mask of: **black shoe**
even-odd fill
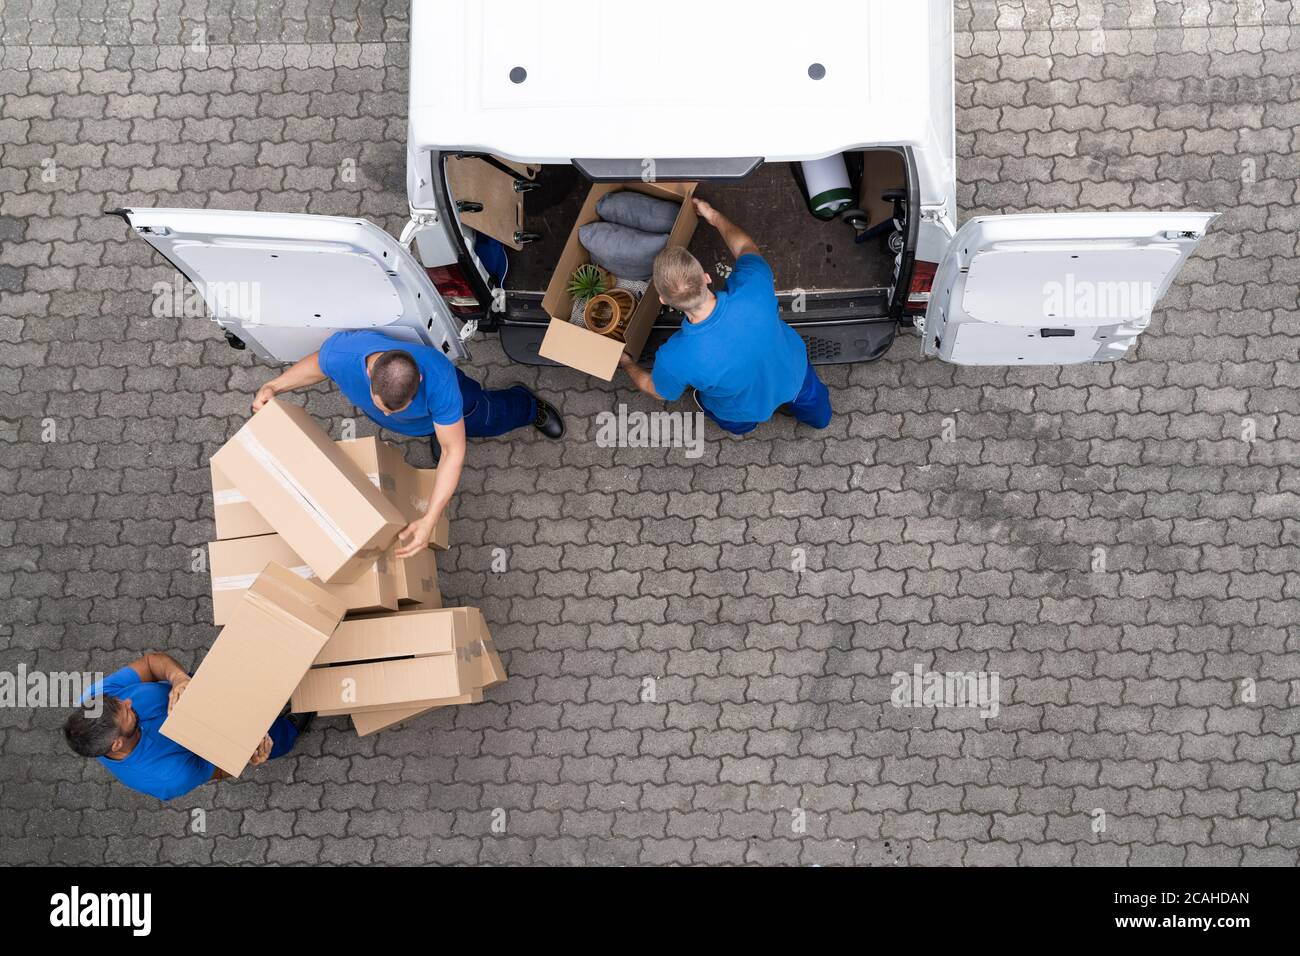
[[[539,397],[526,386],[516,381],[513,387],[523,388],[535,400],[537,407],[537,414],[532,423],[533,427],[550,439],[557,440],[565,434],[565,425],[562,417],[555,407]]]
[[[305,734],[310,727],[315,717],[315,713],[310,712],[306,713],[290,713],[288,716],[289,721],[294,725],[299,735]]]
[[[441,449],[438,441],[436,435],[432,435],[429,437],[433,463],[435,468],[439,465],[441,456]]]

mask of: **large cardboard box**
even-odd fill
[[[635,181],[620,183],[599,183],[592,186],[564,247],[542,301],[542,307],[551,319],[539,351],[541,356],[609,381],[618,367],[619,356],[625,351],[635,357],[639,356],[661,307],[657,292],[652,281],[636,306],[626,331],[624,342],[592,332],[569,321],[574,300],[568,290],[569,278],[577,267],[590,261],[589,255],[578,239],[580,226],[599,220],[595,204],[606,194],[622,190],[631,190],[680,203],[681,208],[670,234],[668,245],[687,245],[698,223],[692,199],[697,183],[651,183]]]
[[[345,620],[318,655],[292,695],[293,711],[334,714],[430,705],[441,700],[462,695],[472,689],[480,668],[462,649],[479,642],[478,626],[458,609],[418,609]]]
[[[227,623],[247,590],[262,570],[270,563],[281,565],[304,579],[321,586],[344,605],[349,612],[396,610],[399,606],[399,573],[392,549],[381,554],[356,580],[343,584],[323,584],[306,563],[277,533],[252,537],[210,542],[209,553],[214,623],[220,625]],[[406,587],[407,573],[401,575],[402,588]],[[432,552],[424,551],[432,561]]]
[[[272,399],[258,412],[212,457],[212,463],[227,477],[325,584],[345,583],[356,579],[389,547],[407,522],[402,514],[302,408]]]
[[[409,523],[427,510],[436,476],[436,469],[417,469],[406,462],[401,450],[373,436],[363,438],[337,441],[336,445],[398,509]],[[213,495],[216,538],[220,540],[270,534],[275,530],[238,487],[213,463],[210,467]],[[449,528],[447,518],[444,514],[430,539],[430,547],[446,550],[449,546]]]
[[[338,443],[340,449],[364,471],[403,515],[408,523],[417,519],[427,512],[436,478],[436,469],[416,469],[406,461],[401,449],[373,437],[344,440]],[[449,521],[444,512],[430,539],[429,546],[444,551],[449,548]]]
[[[418,604],[426,608],[441,608],[443,604],[438,582],[436,562],[432,551],[425,549],[413,557],[404,559],[395,557],[395,547],[388,554],[395,570],[396,596],[399,606]]]
[[[283,706],[343,617],[346,608],[325,590],[278,565],[269,565],[248,588],[231,618],[216,639],[181,698],[161,726],[161,733],[235,777],[240,774],[279,714]]]
[[[446,706],[482,702],[483,690],[504,682],[507,676],[480,610],[475,608],[454,609],[465,614],[478,636],[477,644],[462,651],[471,670],[469,679],[475,686],[469,693],[425,706],[408,707],[386,710],[351,713],[352,721],[359,735],[364,736],[401,723],[430,710]]]

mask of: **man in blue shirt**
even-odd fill
[[[681,328],[658,349],[652,373],[639,366],[626,352],[619,361],[640,390],[662,400],[674,401],[692,386],[700,409],[721,428],[735,434],[747,434],[781,408],[800,421],[820,429],[829,425],[831,409],[828,391],[816,374],[802,338],[780,318],[772,272],[751,237],[706,202],[694,200],[699,217],[719,230],[736,263],[725,291],[711,292],[711,279],[695,258],[683,247],[668,247],[655,260],[654,280],[661,302],[687,314]]]
[[[87,692],[78,710],[68,717],[63,727],[65,738],[73,750],[82,756],[95,758],[127,787],[167,801],[185,794],[208,781],[226,778],[230,775],[160,733],[159,728],[191,680],[189,675],[171,656],[162,653],[150,653],[109,675]],[[254,766],[288,753],[312,719],[310,715],[279,716],[249,761]]]
[[[561,438],[565,427],[557,410],[521,384],[503,390],[487,390],[457,369],[445,355],[430,346],[410,344],[373,330],[337,332],[324,342],[319,351],[304,358],[259,389],[252,406],[255,413],[275,395],[331,379],[353,404],[381,426],[408,436],[434,436],[431,441],[437,472],[428,510],[401,532],[397,557],[410,558],[425,548],[458,484],[465,459],[467,437],[493,437],[530,424],[551,440]]]

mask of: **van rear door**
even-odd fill
[[[1115,360],[1124,356],[1150,321],[1154,305],[1163,296],[1218,214],[1193,212],[1105,212],[974,217],[957,232],[937,270],[922,330],[925,353],[961,365],[1051,365]]]
[[[292,362],[315,351],[328,336],[339,330],[373,329],[410,343],[434,346],[454,361],[469,357],[456,321],[420,264],[397,239],[366,219],[281,213],[163,208],[115,210],[139,236],[152,245],[193,284],[203,298],[208,318],[269,362]]]

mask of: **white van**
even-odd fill
[[[801,333],[817,363],[867,361],[883,356],[901,327],[922,335],[924,354],[968,365],[1064,364],[1118,359],[1129,349],[1216,215],[1197,212],[1110,212],[976,217],[956,229],[952,10],[950,0],[806,0],[798,5],[662,0],[653,5],[592,0],[414,0],[411,11],[407,183],[411,220],[399,239],[358,218],[153,208],[115,211],[197,285],[227,339],[273,363],[297,360],[339,329],[378,328],[405,341],[430,343],[460,361],[473,335],[494,331],[512,360],[534,364],[550,318],[541,308],[542,296],[590,182],[629,180],[699,181],[696,196],[706,198],[754,236],[774,269],[784,316]],[[798,173],[800,162],[840,154],[884,234],[862,243],[844,221],[822,221],[808,211]],[[701,225],[689,245],[709,270],[727,257],[713,230]],[[504,278],[489,272],[484,234],[473,224],[494,230],[510,250]],[[664,308],[645,345],[643,361],[675,330],[682,317]],[[483,174],[458,188],[447,170],[469,161]],[[240,283],[258,289],[256,297],[228,293]]]

